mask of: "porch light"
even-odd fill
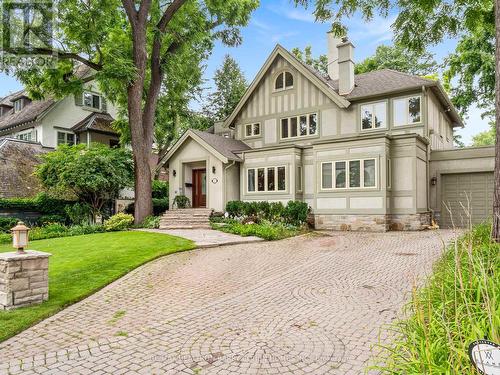
[[[17,249],[17,253],[20,254],[25,254],[24,249],[27,247],[28,243],[28,235],[30,228],[29,228],[21,221],[19,221],[17,225],[13,228],[11,230],[13,234],[13,247]]]
[[[437,176],[436,178],[435,176],[431,178],[431,185],[433,185],[433,186],[437,184]]]
[[[214,166],[212,166],[212,173],[215,174],[216,172],[216,167]]]
[[[177,172],[176,171],[174,168],[173,173],[173,177],[176,177]]]

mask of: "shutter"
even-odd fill
[[[100,97],[102,98],[102,102],[101,109],[103,112],[107,112],[107,102],[105,98],[104,97]]]
[[[77,93],[74,95],[75,101],[75,105],[78,106],[83,106],[83,94],[81,93]]]

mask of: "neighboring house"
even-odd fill
[[[0,137],[6,136],[32,142],[39,143],[44,147],[55,148],[60,144],[69,144],[98,142],[106,144],[112,147],[118,145],[119,139],[118,133],[109,126],[116,116],[116,109],[106,101],[103,95],[99,93],[96,83],[91,81],[85,85],[84,91],[80,94],[68,96],[59,100],[48,99],[31,101],[24,90],[12,94],[0,99]],[[85,70],[81,74],[85,75]]]
[[[491,149],[453,150],[453,129],[463,126],[462,120],[439,82],[391,70],[381,70],[359,75],[354,74],[354,45],[350,42],[337,40],[329,33],[328,76],[324,76],[300,61],[279,45],[272,52],[232,114],[222,122],[216,124],[213,134],[192,130],[186,132],[164,158],[170,170],[170,203],[176,195],[184,194],[191,200],[193,207],[207,207],[221,212],[229,200],[258,201],[305,201],[312,209],[316,227],[322,229],[386,231],[391,230],[422,229],[430,224],[432,214],[436,219],[446,216],[443,198],[453,200],[451,212],[460,215],[461,189],[472,192],[479,209],[475,220],[484,219],[491,197],[489,188],[477,190],[475,181],[490,183],[493,162]]]
[[[0,197],[25,197],[34,195],[40,191],[40,187],[33,176],[34,166],[39,163],[39,154],[55,149],[59,144],[70,144],[99,142],[113,147],[119,145],[119,135],[112,129],[111,124],[116,115],[116,109],[107,102],[103,95],[99,93],[95,82],[90,82],[84,85],[84,90],[81,94],[68,96],[59,100],[49,99],[32,101],[24,90],[19,91],[0,99]],[[88,69],[81,67],[77,73],[84,77],[89,73]]]

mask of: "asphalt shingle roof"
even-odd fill
[[[191,129],[192,132],[198,136],[228,159],[240,161],[241,159],[236,154],[236,153],[251,149],[251,148],[242,141],[224,137],[202,131]]]
[[[111,126],[111,124],[114,120],[112,116],[107,113],[92,113],[84,119],[75,125],[71,128],[75,133],[82,132],[88,130],[94,130],[103,132],[112,133],[116,134],[117,133]]]
[[[55,104],[55,101],[51,99],[46,100],[34,101],[25,106],[19,111],[14,113],[13,108],[7,114],[0,117],[0,131],[8,129],[18,125],[31,122],[37,120],[37,118],[54,104]]]

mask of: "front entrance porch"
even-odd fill
[[[206,159],[202,161],[192,161],[183,163],[183,170],[184,192],[185,196],[189,198],[192,208],[207,208],[207,197],[208,193],[207,184],[207,164]]]

